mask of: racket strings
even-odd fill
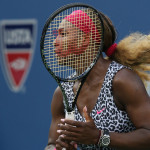
[[[96,59],[98,52],[99,54],[100,41],[101,43],[102,28],[101,21],[92,9],[87,9],[80,7],[73,7],[64,11],[63,11],[56,16],[50,23],[45,36],[44,45],[44,54],[46,62],[49,68],[53,71],[55,75],[61,78],[66,78],[64,79],[72,78],[72,76],[79,75],[77,76],[84,74],[84,73],[94,61]],[[64,18],[71,15],[71,14],[81,10],[82,10],[87,14],[88,14],[88,17],[86,15],[85,16],[79,13],[74,18],[70,18],[74,21],[71,22],[69,16],[64,22]],[[83,42],[88,34],[90,38],[89,43],[86,44],[89,46],[82,46]],[[90,32],[84,33],[88,30],[90,30]],[[59,30],[63,27],[63,31]],[[91,19],[90,22],[88,18],[89,17]],[[77,22],[78,24],[75,23]],[[85,28],[83,27],[86,26]]]

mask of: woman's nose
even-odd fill
[[[59,42],[58,38],[59,40],[58,36],[57,36],[53,43],[54,45],[54,47],[59,46]]]

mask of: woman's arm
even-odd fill
[[[48,143],[47,147],[44,149],[49,150],[54,150],[56,146],[55,147],[56,143],[56,139],[57,140],[59,136],[57,132],[58,128],[58,124],[60,123],[60,119],[64,118],[64,110],[63,99],[61,91],[59,87],[57,87],[54,93],[53,98],[51,104],[51,108],[52,118],[50,128],[49,130]]]
[[[65,118],[64,109],[63,98],[62,93],[59,87],[58,86],[54,93],[52,101],[51,106],[52,119],[49,131],[48,144],[45,149],[46,150],[53,150],[57,149],[58,150],[62,150],[63,147],[67,148],[67,150],[72,150],[76,149],[76,145],[74,145],[74,142],[68,143],[65,141],[64,141],[62,137],[63,135],[58,134],[57,130],[59,129],[58,124],[60,124],[60,120],[64,118]]]
[[[141,149],[147,150],[145,149],[150,149],[150,99],[145,88],[143,83],[139,77],[132,71],[127,69],[123,69],[117,73],[114,79],[113,86],[113,92],[115,100],[119,101],[124,107],[130,119],[136,128],[136,130],[132,132],[126,133],[110,133],[111,140],[111,144],[110,146],[122,149],[134,149],[138,150],[138,149],[142,150]]]

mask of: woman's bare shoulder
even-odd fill
[[[148,95],[145,87],[142,81],[138,75],[132,70],[125,68],[126,69],[121,69],[115,76],[113,82],[113,93],[116,98],[122,103],[126,105],[128,103],[137,101],[141,101],[141,97],[146,98]]]

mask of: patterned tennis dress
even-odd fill
[[[114,77],[118,71],[126,67],[113,61],[112,61],[108,68],[107,72],[104,79],[101,90],[96,103],[93,110],[91,111],[90,115],[94,121],[97,128],[100,129],[107,129],[111,132],[117,132],[119,133],[124,132],[128,132],[134,130],[135,130],[135,128],[132,123],[128,117],[127,113],[124,111],[119,110],[116,106],[114,100],[112,93],[112,82]],[[74,95],[73,90],[73,83],[70,83],[66,82],[68,83],[63,83],[63,85],[69,101],[69,105],[71,106]],[[79,149],[86,150],[115,150],[111,148],[101,148],[97,146],[99,145],[90,145],[78,144]],[[78,110],[77,106],[75,106],[75,120],[78,121],[85,122],[85,118],[82,116]],[[98,113],[96,112],[102,110],[102,109],[104,110],[100,113]]]

